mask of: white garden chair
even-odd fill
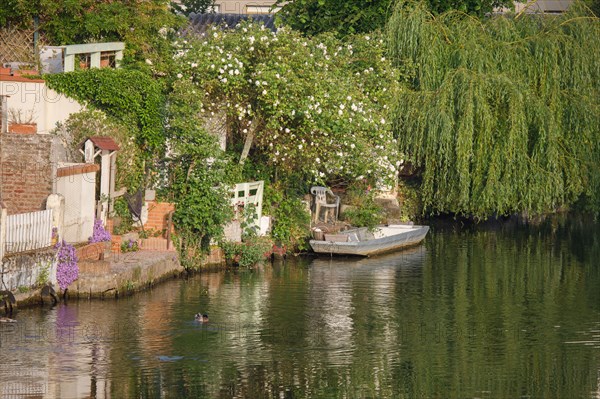
[[[313,186],[310,191],[314,198],[314,213],[313,220],[315,223],[319,222],[320,218],[321,209],[325,209],[325,217],[323,221],[327,224],[330,217],[331,219],[330,211],[333,211],[333,216],[332,220],[334,224],[337,221],[339,209],[340,201],[340,197],[336,195],[328,188],[320,186]],[[328,202],[328,195],[332,198],[332,202]]]

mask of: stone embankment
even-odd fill
[[[93,244],[85,247],[84,251],[78,248],[79,263],[78,261],[79,271],[78,279],[70,285],[67,291],[67,295],[69,299],[116,298],[146,289],[164,280],[175,277],[184,273],[184,269],[180,264],[177,252],[173,250],[160,250],[161,245],[151,245],[160,249],[147,250],[143,249],[135,252],[106,251],[100,259],[91,256],[98,252]],[[37,305],[43,301],[47,303],[53,300],[49,297],[42,298],[41,289],[37,288],[19,292],[15,290],[16,306],[20,307]],[[224,265],[223,255],[221,249],[215,248],[205,260],[201,266],[203,270]],[[58,286],[54,284],[58,296]],[[30,267],[33,271],[38,268]],[[140,245],[144,248],[149,245]]]
[[[108,260],[80,261],[79,266],[79,277],[68,290],[69,296],[82,298],[105,297],[114,297],[143,289],[163,280],[180,274],[184,271],[180,264],[176,251],[146,251],[142,250],[137,252],[115,253]]]

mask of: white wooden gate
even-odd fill
[[[254,204],[256,213],[255,225],[260,228],[260,222],[262,215],[263,194],[264,186],[264,181],[259,181],[255,182],[237,183],[234,189],[234,194],[231,200],[231,204],[235,207],[242,204],[244,207],[248,204]]]

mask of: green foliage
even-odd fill
[[[382,207],[375,202],[375,194],[365,182],[357,182],[349,187],[347,191],[347,195],[345,200],[347,204],[353,207],[344,212],[344,220],[356,227],[367,227],[371,230],[374,230],[376,226],[382,223],[384,218]]]
[[[270,209],[270,213],[273,219],[272,226],[271,235],[278,245],[284,246],[292,250],[304,250],[308,248],[308,244],[307,240],[310,233],[310,214],[300,199],[296,197],[290,197],[285,194],[281,187],[277,186],[271,189],[265,196],[271,202]]]
[[[211,239],[217,239],[222,235],[224,226],[233,216],[233,211],[229,203],[230,189],[232,183],[227,160],[218,147],[215,138],[196,126],[191,126],[187,129],[186,113],[178,114],[181,105],[174,101],[171,105],[171,145],[172,153],[162,169],[167,171],[168,191],[167,198],[176,203],[176,210],[173,217],[178,236],[178,248],[185,267],[198,268],[202,254],[208,251]]]
[[[590,9],[595,15],[596,17],[600,17],[600,0],[587,0],[586,3]]]
[[[117,165],[116,174],[116,187],[137,187],[143,179],[145,174],[143,161],[145,157],[130,135],[130,130],[113,117],[109,118],[105,113],[99,110],[91,109],[71,114],[63,123],[58,123],[57,128],[53,131],[61,140],[68,153],[68,160],[72,162],[82,162],[82,155],[78,148],[85,138],[93,136],[108,136],[114,139],[120,148],[116,160]]]
[[[502,7],[514,9],[513,1],[507,0],[427,0],[427,4],[430,11],[436,14],[443,13],[450,10],[458,10],[458,11],[482,17],[492,12],[495,8]]]
[[[214,0],[182,0],[177,2],[173,1],[171,3],[172,8],[176,11],[187,16],[193,13],[198,14],[205,13],[211,10],[215,3]]]
[[[264,171],[272,171],[269,181],[286,180],[290,175],[302,176],[302,181],[325,181],[329,179],[354,179],[360,176],[376,176],[394,180],[399,158],[391,134],[387,103],[397,94],[396,74],[386,58],[382,39],[376,34],[352,37],[342,43],[330,34],[308,39],[293,31],[282,29],[276,34],[260,26],[247,23],[234,30],[225,32],[216,28],[200,39],[188,38],[178,42],[179,49],[172,100],[185,105],[185,120],[176,122],[192,127],[215,123],[226,127],[228,138],[228,151],[233,151],[243,164],[247,158]]]
[[[257,223],[259,223],[258,216],[255,204],[249,202],[243,209],[241,221],[240,225],[242,230],[242,241],[249,238],[256,237],[258,233],[258,227]]]
[[[124,197],[118,197],[114,202],[113,213],[112,217],[116,217],[121,221],[113,227],[113,234],[120,235],[129,232],[133,229],[133,218],[129,210],[127,202]]]
[[[144,239],[163,236],[164,232],[165,231],[158,230],[151,228],[149,229],[145,229],[138,232],[140,238]]]
[[[281,6],[281,10],[277,12],[276,16],[289,26],[308,35],[314,35],[327,32],[333,32],[340,36],[345,36],[358,33],[367,33],[383,28],[389,16],[395,0],[370,0],[366,1],[354,0],[339,1],[335,0],[297,0],[293,1],[277,0],[276,5]]]
[[[522,15],[518,17],[504,16],[481,21],[453,11],[434,18],[422,5],[414,8],[398,8],[389,24],[390,53],[398,67],[412,70],[406,87],[397,98],[395,109],[395,133],[399,142],[399,149],[422,173],[421,189],[425,211],[429,213],[448,212],[485,218],[491,215],[521,212],[532,214],[550,211],[571,204],[581,196],[591,197],[599,210],[600,178],[598,171],[600,118],[600,22],[574,6],[570,12],[560,16],[547,17]]]
[[[37,16],[39,23],[39,31],[51,45],[59,45],[98,42],[125,41],[126,45],[124,63],[135,64],[139,67],[149,69],[145,59],[152,63],[152,68],[164,72],[172,59],[170,52],[169,37],[175,29],[183,25],[185,18],[171,13],[169,0],[148,0],[144,1],[119,0],[3,0],[0,4],[0,26],[13,25],[33,29],[33,19]]]
[[[337,36],[344,37],[354,34],[367,33],[379,30],[383,30],[395,7],[409,6],[419,1],[407,0],[370,0],[366,1],[354,0],[339,1],[335,0],[297,0],[293,1],[277,0],[276,5],[281,7],[276,16],[281,22],[307,35],[312,36],[327,32],[334,32]],[[509,0],[427,0],[426,3],[429,10],[437,15],[450,10],[456,10],[481,17],[491,12],[497,7],[513,8],[513,2]]]
[[[36,286],[40,287],[46,284],[49,280],[50,270],[51,266],[51,262],[47,262],[40,266],[40,268],[39,273],[36,280]]]
[[[132,239],[129,239],[129,240],[122,242],[120,248],[122,253],[132,252],[136,252],[140,250],[139,245],[137,241]]]
[[[221,242],[220,246],[223,250],[225,258],[228,263],[234,264],[246,268],[251,267],[266,259],[272,247],[272,243],[267,237],[258,237],[254,236],[241,243],[226,241]]]
[[[422,215],[423,211],[422,204],[420,199],[421,197],[419,189],[419,185],[415,182],[409,181],[400,181],[398,187],[398,197],[400,204],[400,219],[404,222],[412,221],[416,218]]]
[[[129,147],[132,153],[139,156],[126,160],[136,170],[149,168],[155,163],[162,153],[165,139],[163,128],[164,106],[165,101],[162,92],[162,86],[158,81],[139,71],[124,69],[93,69],[60,74],[51,74],[43,76],[49,87],[85,104],[94,109],[102,110],[112,121],[117,121],[128,130],[129,136],[134,138],[134,142],[137,147],[137,152]],[[146,181],[140,180],[147,177],[138,173],[139,182],[130,182],[129,187],[133,189],[147,185]],[[126,140],[123,134],[122,141]]]

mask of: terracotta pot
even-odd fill
[[[25,124],[13,123],[9,123],[8,129],[9,133],[22,134],[36,134],[37,132],[37,124]]]
[[[39,75],[39,72],[36,70],[14,70],[13,72],[13,76],[17,76],[32,75]]]
[[[0,67],[0,75],[10,75],[11,73],[11,69],[9,66],[8,68],[4,67]]]

